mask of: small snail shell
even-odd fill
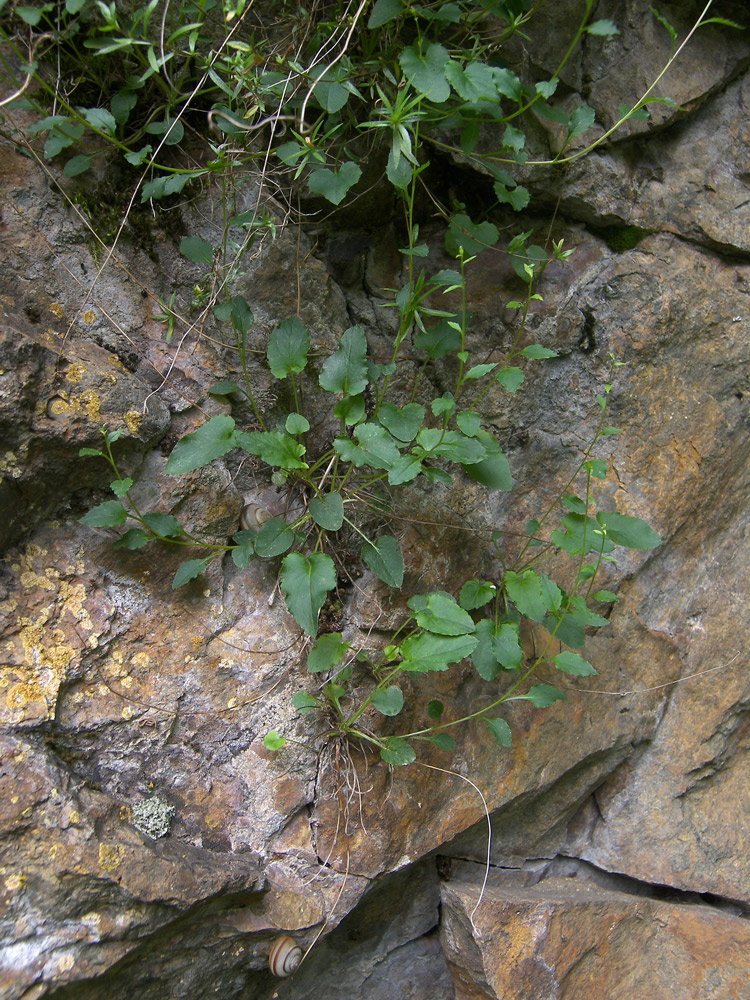
[[[253,531],[257,531],[268,521],[273,517],[270,511],[258,504],[254,503],[246,504],[240,515],[240,525],[242,529]]]
[[[275,939],[269,953],[269,966],[273,975],[279,978],[290,976],[296,969],[300,963],[303,955],[302,949],[289,935],[284,935]]]

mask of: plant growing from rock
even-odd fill
[[[481,717],[499,744],[510,746],[510,727],[496,711],[505,702],[522,698],[544,708],[565,695],[532,675],[546,662],[565,674],[584,676],[596,671],[581,654],[586,630],[607,624],[591,602],[613,602],[617,595],[595,586],[600,569],[618,546],[646,550],[659,544],[659,536],[640,519],[594,509],[591,486],[607,469],[593,451],[600,438],[615,431],[606,425],[610,378],[597,398],[601,417],[575,474],[510,559],[497,532],[492,539],[502,571],[495,580],[467,579],[456,596],[441,590],[409,597],[405,619],[379,651],[353,650],[340,631],[318,633],[319,611],[338,583],[334,553],[340,537],[359,538],[360,558],[387,587],[402,587],[405,563],[395,534],[371,531],[372,512],[388,517],[381,489],[393,495],[420,477],[442,484],[461,473],[490,490],[512,489],[510,468],[501,443],[483,424],[482,400],[493,385],[514,394],[524,380],[524,365],[555,357],[554,349],[526,341],[528,312],[549,262],[564,262],[572,251],[560,241],[548,249],[533,242],[533,231],[518,232],[505,247],[525,294],[505,305],[522,313],[518,333],[501,361],[489,363],[470,357],[466,270],[477,255],[501,242],[491,209],[474,218],[465,204],[444,205],[430,187],[430,156],[461,155],[489,178],[497,211],[526,209],[530,192],[514,178],[514,168],[563,163],[584,155],[627,121],[646,117],[656,97],[651,86],[633,107],[621,107],[612,127],[586,144],[580,140],[595,126],[595,111],[584,104],[567,113],[554,103],[559,75],[581,37],[615,35],[611,20],[591,20],[594,0],[582,0],[580,20],[561,63],[547,80],[521,79],[501,58],[503,44],[531,26],[536,8],[523,0],[414,4],[406,0],[378,0],[366,13],[364,5],[325,5],[313,22],[301,8],[283,41],[258,24],[249,29],[251,6],[229,0],[160,8],[156,0],[126,16],[115,4],[68,0],[63,7],[47,4],[3,10],[3,41],[21,57],[25,45],[32,57],[15,74],[15,107],[25,104],[41,116],[28,133],[46,136],[42,155],[51,162],[65,155],[64,177],[85,175],[96,157],[116,154],[138,173],[127,212],[139,190],[142,203],[164,202],[212,174],[230,195],[238,170],[259,169],[266,184],[342,207],[359,194],[365,165],[383,162],[381,183],[389,183],[403,209],[405,279],[390,304],[397,318],[391,358],[378,365],[369,356],[366,330],[350,326],[313,378],[337,429],[317,448],[299,388],[313,366],[310,331],[296,315],[281,322],[267,339],[266,364],[293,404],[273,425],[255,396],[248,365],[248,336],[255,324],[250,303],[231,286],[253,241],[274,234],[275,221],[260,210],[226,217],[222,241],[215,246],[193,233],[182,238],[184,256],[206,267],[209,279],[196,286],[194,305],[231,329],[245,379],[222,381],[207,390],[217,396],[245,395],[256,419],[255,429],[239,427],[230,414],[215,415],[175,445],[165,471],[182,476],[238,449],[260,459],[274,483],[286,485],[300,499],[290,519],[276,517],[212,546],[189,533],[171,513],[141,513],[115,457],[118,431],[104,430],[104,449],[84,449],[81,455],[103,457],[112,467],[115,498],[97,506],[81,520],[92,527],[126,527],[115,546],[134,550],[157,541],[202,550],[179,567],[172,586],[179,587],[203,573],[212,560],[228,555],[240,569],[253,558],[280,559],[280,584],[289,610],[311,641],[308,670],[328,677],[315,694],[300,690],[293,699],[300,712],[324,710],[332,721],[327,736],[357,737],[375,746],[388,764],[409,764],[421,739],[450,750],[450,727]],[[469,658],[483,681],[507,676],[508,684],[468,717],[444,721],[445,706],[430,700],[424,729],[384,737],[372,726],[371,711],[396,718],[405,704],[401,681],[410,675],[441,671]],[[423,403],[417,402],[420,371],[407,404],[393,398],[391,379],[406,350],[452,374],[452,389]],[[417,204],[425,191],[446,223],[445,247],[457,266],[429,273],[423,264],[430,250],[420,238]],[[552,159],[531,160],[523,124],[532,113],[555,125],[562,138]],[[79,96],[61,93],[43,56],[47,45],[67,65],[81,66],[81,45],[89,54]],[[575,568],[573,584],[565,588],[541,570],[542,560],[552,552],[569,554]],[[531,662],[525,661],[519,635],[523,620],[544,626],[550,640]],[[184,125],[199,109],[213,131],[198,165]],[[162,306],[168,341],[181,317],[173,299]],[[352,677],[366,667],[372,680],[367,694],[355,698]],[[673,44],[667,68],[681,51],[673,28],[657,13]],[[460,309],[440,308],[443,295],[458,296]],[[560,527],[550,530],[549,522],[558,507],[564,508]],[[271,731],[266,746],[282,747],[286,739]],[[709,2],[695,26],[725,20],[707,17]],[[555,640],[568,648],[552,654]]]

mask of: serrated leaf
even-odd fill
[[[619,34],[619,30],[611,19],[601,19],[591,23],[586,27],[585,31],[589,34],[596,36],[610,36]]]
[[[307,464],[301,459],[306,451],[305,446],[286,432],[276,431],[267,432],[235,432],[234,441],[236,445],[253,454],[258,455],[265,463],[280,469],[288,469],[307,468]]]
[[[474,632],[475,626],[472,618],[454,599],[441,593],[428,594],[424,609],[417,612],[415,617],[418,624],[427,631],[441,635],[455,636],[468,634]]]
[[[374,544],[366,543],[362,546],[361,553],[363,560],[368,566],[380,579],[391,587],[399,588],[403,585],[404,567],[403,558],[400,547],[396,539],[388,535],[381,535]]]
[[[559,700],[565,700],[567,696],[564,692],[546,684],[537,684],[532,687],[526,695],[518,696],[510,700],[528,700],[538,708],[544,708],[549,707]]]
[[[459,603],[461,607],[467,611],[474,610],[484,606],[495,596],[496,590],[495,585],[488,582],[481,582],[477,579],[472,579],[465,582],[461,589],[459,597]]]
[[[416,753],[408,742],[404,739],[400,737],[389,737],[385,748],[381,750],[380,756],[388,764],[394,766],[404,766],[410,764],[416,759]]]
[[[319,384],[327,391],[353,396],[361,394],[368,383],[367,355],[367,341],[363,329],[358,325],[346,330],[342,336],[338,348],[325,360],[319,379]]]
[[[400,455],[393,463],[388,471],[388,481],[390,485],[400,485],[412,481],[424,470],[421,461],[417,456],[410,455]]]
[[[378,420],[398,440],[405,443],[411,442],[415,437],[423,422],[425,413],[424,407],[416,403],[411,403],[401,408],[390,402],[386,401],[381,404],[378,414]]]
[[[511,393],[515,393],[524,380],[524,373],[520,368],[513,366],[506,367],[496,376],[495,380]]]
[[[508,97],[513,100],[519,102],[523,96],[523,88],[519,77],[509,69],[497,67],[493,67],[493,76],[495,85],[499,95]]]
[[[143,519],[152,531],[157,534],[167,538],[174,538],[179,537],[185,534],[184,530],[177,518],[169,514],[156,512],[144,515]]]
[[[310,673],[320,673],[331,669],[340,662],[351,643],[344,641],[341,632],[334,632],[320,635],[308,656],[307,666]]]
[[[193,262],[210,265],[212,263],[214,250],[210,243],[198,236],[184,236],[180,242],[180,253]]]
[[[476,256],[487,248],[496,244],[499,239],[499,230],[491,222],[473,223],[469,216],[462,213],[456,213],[451,219],[445,241],[446,250],[451,256],[458,257],[462,248],[466,256]]]
[[[567,650],[558,654],[553,658],[556,668],[566,673],[577,676],[588,676],[598,674],[594,667],[586,660],[576,653]]]
[[[451,60],[445,67],[445,77],[462,100],[470,102],[475,102],[481,100],[497,100],[497,88],[492,67],[482,62],[469,62],[465,68],[457,61]]]
[[[284,321],[276,327],[270,336],[267,348],[267,358],[270,369],[275,378],[281,380],[291,373],[298,373],[303,371],[306,366],[311,341],[309,330],[299,317],[294,317]]]
[[[205,465],[229,452],[236,444],[234,432],[235,422],[229,415],[220,414],[212,417],[194,432],[184,436],[174,447],[166,464],[165,471],[171,475],[180,475]]]
[[[507,722],[501,718],[486,718],[485,716],[484,720],[497,743],[504,748],[510,748],[512,745],[512,732]]]
[[[443,431],[439,428],[422,428],[417,436],[417,444],[429,457],[443,457],[451,461],[468,466],[481,462],[487,457],[487,450],[479,439],[480,432],[473,437],[469,437],[458,431]]]
[[[406,77],[416,90],[432,101],[439,104],[447,101],[450,96],[450,86],[446,78],[445,69],[449,59],[449,53],[443,46],[432,42],[424,53],[420,51],[420,47],[416,44],[403,50],[399,57],[399,61]]]
[[[153,540],[153,536],[139,527],[128,530],[118,539],[113,544],[113,549],[122,549],[135,550],[144,547]]]
[[[114,527],[123,524],[127,519],[129,515],[127,510],[119,501],[111,500],[102,503],[91,509],[89,512],[79,519],[79,522],[92,527]]]
[[[348,438],[335,438],[334,443],[334,448],[344,460],[352,463],[357,467],[369,464],[372,468],[389,470],[401,455],[396,443],[387,430],[382,426],[368,422],[356,426],[354,433],[359,445]]]
[[[255,550],[258,555],[264,558],[272,558],[288,551],[294,543],[294,533],[287,523],[280,517],[274,517],[264,523],[256,533],[255,544]]]
[[[517,624],[508,622],[496,623],[491,619],[483,619],[475,626],[478,643],[472,655],[472,660],[479,675],[485,680],[492,681],[502,669],[511,671],[519,668],[523,659],[523,653],[520,643]]]
[[[521,351],[521,355],[529,359],[545,359],[559,356],[557,352],[538,344],[528,346]]]
[[[638,518],[614,513],[599,512],[596,517],[599,523],[605,526],[608,539],[618,545],[629,548],[645,550],[655,548],[660,545],[662,540],[660,535],[644,521]]]
[[[133,485],[133,480],[129,477],[123,480],[116,480],[109,484],[118,499],[122,499],[126,495]]]
[[[337,207],[344,199],[351,187],[355,185],[360,178],[362,173],[361,168],[352,161],[347,161],[335,172],[327,168],[319,168],[312,171],[308,178],[308,187],[311,193],[320,195]]]
[[[568,128],[569,137],[572,138],[582,134],[589,130],[593,126],[595,119],[595,113],[594,109],[585,105],[581,105],[572,112],[569,119]]]
[[[520,211],[528,206],[530,199],[529,191],[524,187],[520,185],[510,188],[499,182],[495,182],[493,187],[499,203],[504,204],[509,204],[516,211]]]
[[[424,632],[408,638],[401,645],[402,654],[404,658],[402,666],[405,671],[415,673],[430,671],[446,671],[451,663],[457,662],[472,654],[477,644],[477,639],[474,635],[444,636]]]
[[[108,135],[113,135],[116,128],[116,121],[111,112],[103,108],[91,108],[87,109],[80,109],[84,117],[90,125],[94,128],[104,132]]]
[[[277,751],[286,745],[287,741],[274,730],[270,730],[265,734],[263,741],[265,747],[270,750]]]
[[[210,556],[203,559],[194,559],[183,562],[178,568],[175,574],[172,584],[172,590],[177,589],[203,573],[214,556]]]
[[[460,430],[467,436],[472,437],[476,435],[481,425],[481,418],[480,414],[474,411],[460,411],[456,417],[456,422]]]
[[[531,569],[527,569],[520,575],[512,571],[505,572],[504,585],[506,591],[520,613],[537,622],[542,622],[546,616],[548,612],[554,612],[556,608],[551,591],[547,587],[543,587],[542,579],[538,573]]]
[[[343,523],[344,515],[344,509],[343,500],[340,494],[336,492],[313,497],[309,504],[309,510],[316,524],[328,531],[336,531],[340,529]]]
[[[402,692],[399,687],[395,685],[391,685],[387,689],[378,692],[373,696],[372,701],[373,706],[383,715],[391,717],[398,715],[402,709],[404,704],[404,697]]]
[[[336,587],[336,573],[333,561],[325,553],[313,553],[307,556],[293,552],[284,557],[280,577],[280,584],[286,600],[287,606],[300,627],[309,635],[314,637],[317,633],[318,615],[326,599],[327,593]]]

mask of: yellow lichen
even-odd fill
[[[124,848],[119,845],[110,845],[101,843],[99,847],[99,864],[105,871],[110,872],[115,870],[122,862],[124,855]]]
[[[64,309],[62,305],[56,302],[50,303],[49,309],[58,319],[63,317],[64,313]]]
[[[134,410],[130,410],[123,414],[123,419],[130,433],[134,435],[137,434],[142,419],[141,412]]]
[[[86,366],[81,363],[72,363],[68,369],[65,376],[67,381],[74,384],[79,383],[87,370]]]
[[[83,314],[83,319],[84,323],[90,325],[97,321],[97,315],[92,309],[86,309]]]
[[[99,395],[90,389],[83,392],[80,397],[83,404],[89,417],[93,420],[100,421],[101,401]]]

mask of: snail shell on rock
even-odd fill
[[[246,504],[240,516],[240,525],[243,530],[257,531],[268,521],[273,517],[270,511],[258,504],[254,503]]]
[[[302,949],[289,935],[284,935],[275,939],[269,953],[269,966],[273,975],[279,978],[290,976],[296,969],[300,963],[303,955]]]

